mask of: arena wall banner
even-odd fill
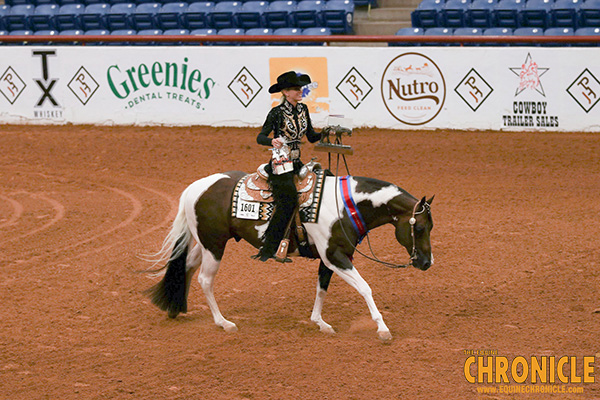
[[[342,115],[353,120],[354,125],[398,129],[538,130],[559,131],[600,131],[599,105],[600,87],[600,50],[591,48],[485,47],[304,47],[258,46],[130,47],[4,46],[0,63],[0,123],[46,124],[161,125],[261,126],[271,105],[277,104],[278,96],[268,94],[268,87],[282,71],[293,70],[309,74],[314,81],[304,89],[305,103],[309,105],[316,126],[324,126],[329,115]]]

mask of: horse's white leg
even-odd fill
[[[332,271],[326,267],[322,262],[319,269],[319,278],[316,290],[316,297],[311,317],[311,321],[317,325],[322,333],[335,334],[335,331],[332,326],[326,323],[322,318],[322,311],[324,302],[331,277]]]
[[[362,295],[366,302],[373,320],[377,325],[378,334],[381,340],[391,340],[392,336],[388,328],[385,323],[381,314],[377,308],[372,295],[372,290],[368,284],[354,267],[344,269],[331,265],[330,268],[338,275],[354,288]]]
[[[319,284],[317,284],[317,292],[315,302],[311,316],[311,321],[318,325],[320,331],[326,333],[331,334],[335,334],[335,331],[332,326],[327,323],[323,320],[321,315],[323,307],[324,302],[327,292],[321,288]]]
[[[203,290],[216,325],[221,327],[228,332],[233,332],[237,331],[237,326],[232,322],[225,319],[221,313],[217,304],[214,294],[213,286],[215,277],[218,271],[220,264],[220,260],[217,260],[211,252],[207,250],[203,250],[202,255],[202,263],[199,275],[198,280]]]

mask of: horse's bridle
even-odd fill
[[[414,260],[416,260],[417,256],[416,243],[415,230],[416,220],[416,216],[425,212],[425,211],[430,212],[430,207],[427,202],[423,202],[423,206],[421,210],[417,212],[417,207],[421,202],[417,202],[413,208],[412,215],[409,221],[411,232],[412,248],[409,262],[405,264],[398,265],[387,263],[384,264],[391,268],[404,268],[413,265]],[[390,213],[391,217],[394,222],[398,222],[398,216]]]
[[[430,206],[427,202],[423,202],[423,206],[421,210],[417,212],[417,207],[420,203],[418,200],[413,207],[412,215],[409,221],[411,229],[412,249],[409,262],[405,264],[394,264],[381,260],[375,255],[370,243],[368,232],[365,235],[372,257],[362,252],[353,244],[345,230],[341,221],[341,216],[339,216],[339,209],[337,191],[337,184],[336,186],[336,206],[338,213],[341,230],[348,241],[357,253],[368,259],[379,263],[390,268],[405,268],[413,265],[413,261],[417,259],[416,241],[415,234],[416,216],[425,212],[426,211],[430,212]],[[398,216],[390,212],[389,207],[388,210],[390,216],[394,222],[398,222]],[[336,172],[335,176],[338,180],[338,174],[340,154],[338,154],[337,161]],[[346,168],[348,174],[350,174],[347,163],[346,162],[345,155],[342,155]]]

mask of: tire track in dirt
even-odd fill
[[[37,172],[24,171],[20,170],[19,173],[36,176],[39,176],[52,182],[64,183],[68,183],[72,184],[72,182],[83,183],[105,189],[117,194],[122,197],[126,198],[133,208],[127,217],[116,225],[96,234],[89,236],[84,239],[71,244],[50,249],[45,254],[22,258],[17,261],[21,264],[34,262],[46,257],[55,255],[62,252],[87,244],[93,241],[127,227],[140,215],[143,207],[141,202],[136,196],[129,192],[109,185],[70,178],[62,176],[46,174]],[[68,210],[68,206],[63,205],[57,201],[51,204],[59,209],[58,215],[63,219]],[[26,233],[25,237],[30,236],[31,231]],[[33,230],[40,230],[41,227]],[[22,205],[19,206],[23,209]]]
[[[9,197],[0,194],[0,199],[4,200],[9,203],[14,212],[10,218],[6,221],[0,223],[0,229],[6,226],[10,226],[15,225],[20,218],[24,211],[23,205],[19,202]]]
[[[19,171],[27,174],[36,175],[62,183],[68,181],[100,187],[111,191],[127,199],[133,208],[127,217],[116,225],[103,231],[71,244],[51,249],[45,254],[19,260],[19,263],[31,263],[46,257],[55,255],[90,243],[94,241],[130,227],[138,217],[142,215],[143,208],[142,203],[147,197],[137,195],[130,191],[122,189],[116,186],[134,186],[159,197],[169,205],[169,211],[161,221],[138,233],[126,239],[116,240],[108,244],[60,258],[51,262],[50,265],[58,264],[103,252],[120,245],[138,240],[158,230],[170,225],[176,214],[178,207],[178,201],[167,193],[135,182],[137,178],[129,177],[117,181],[111,184],[106,184],[94,181],[35,172]],[[158,183],[165,185],[172,184],[172,182],[154,180]],[[62,206],[62,216],[69,210],[65,206]],[[26,236],[21,234],[21,238],[32,235],[28,232]],[[42,227],[35,229],[41,231]]]
[[[175,217],[178,207],[178,203],[171,197],[165,193],[139,184],[132,184],[135,186],[154,194],[167,200],[171,207],[168,213],[159,224],[153,226],[125,240],[119,240],[107,245],[103,246],[83,252],[77,254],[56,262],[54,263],[62,263],[66,261],[71,261],[83,257],[103,252],[117,246],[132,242],[140,239],[149,234],[170,224]]]
[[[33,198],[40,199],[51,205],[55,213],[51,220],[47,222],[43,225],[39,227],[13,237],[7,240],[0,242],[1,244],[5,244],[10,243],[23,238],[31,236],[44,231],[48,229],[53,225],[57,223],[64,218],[65,214],[65,206],[58,201],[43,194],[26,192],[27,191],[19,191],[14,194],[25,194]]]

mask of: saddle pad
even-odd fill
[[[244,200],[240,195],[243,186],[247,179],[248,175],[246,175],[237,182],[233,195],[232,202],[231,216],[240,219],[259,220],[266,221],[270,220],[274,210],[274,203],[270,202],[250,201]],[[300,211],[301,221],[305,223],[309,222],[313,223],[317,223],[318,214],[320,207],[325,175],[325,170],[315,170],[316,177],[314,187],[305,201],[300,204]]]

